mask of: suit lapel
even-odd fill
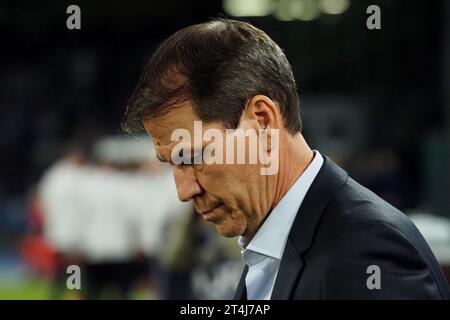
[[[348,174],[327,157],[323,155],[324,161],[322,167],[307,193],[298,211],[287,240],[278,272],[271,298],[275,300],[280,299],[291,299],[296,284],[301,276],[301,272],[304,267],[303,256],[311,245],[322,214],[328,205],[332,197],[346,182],[348,178]],[[246,266],[241,277],[234,299],[239,300],[247,300],[245,279],[249,268]]]
[[[327,157],[323,155],[324,161],[322,167],[307,193],[298,211],[290,232],[282,258],[272,294],[271,299],[289,299],[293,292],[294,286],[300,277],[304,264],[302,256],[312,244],[313,238],[323,212],[325,210],[333,195],[344,185],[348,178],[348,174]]]
[[[242,274],[237,288],[233,299],[236,300],[247,300],[246,285],[245,279],[248,272],[248,267],[246,264]]]
[[[293,243],[289,237],[287,241],[284,253],[280,265],[279,270],[275,284],[272,293],[271,300],[285,300],[289,299],[294,285],[300,273],[303,268],[303,261],[301,257],[297,252],[295,248]]]

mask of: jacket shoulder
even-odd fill
[[[365,225],[385,225],[397,230],[405,235],[412,240],[418,237],[422,241],[423,239],[420,233],[408,216],[381,198],[371,191],[350,178],[348,180],[338,192],[334,194],[327,208],[324,213],[331,222],[336,223],[335,227],[341,228],[342,232],[350,228],[361,227]]]
[[[321,249],[316,252],[327,252],[327,258],[321,261],[326,261],[324,268],[323,291],[325,298],[350,298],[354,297],[371,298],[449,298],[448,287],[438,264],[426,242],[411,220],[403,213],[349,177],[347,182],[333,196],[324,212],[317,230],[315,244]],[[368,268],[375,266],[380,268],[384,286],[381,290],[369,290],[366,283]],[[341,286],[348,287],[345,291],[340,290]]]

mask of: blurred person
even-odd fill
[[[167,231],[163,237],[165,244],[161,259],[163,287],[162,298],[167,299],[232,299],[237,284],[243,264],[238,260],[239,252],[236,248],[234,240],[218,236],[209,225],[203,224],[197,213],[193,210],[188,214],[184,214],[168,224]]]
[[[84,218],[87,213],[81,205],[80,192],[82,187],[81,182],[86,173],[87,156],[83,149],[77,146],[69,146],[63,157],[52,165],[43,175],[38,187],[38,196],[41,206],[42,214],[43,234],[46,241],[56,252],[56,273],[51,298],[62,298],[65,289],[67,273],[66,272],[67,266],[73,264],[80,265],[83,263],[80,254],[80,241],[84,226]]]
[[[195,299],[232,299],[236,290],[238,281],[241,275],[243,263],[238,249],[236,245],[236,240],[231,238],[221,237],[214,229],[214,227],[208,224],[204,224],[200,216],[196,213],[197,239],[197,252],[196,257],[198,261],[192,271],[190,279],[193,293]]]
[[[168,222],[165,228],[166,232],[163,238],[165,242],[164,249],[160,254],[159,273],[161,275],[160,292],[161,299],[178,300],[194,299],[194,295],[190,277],[194,267],[197,263],[196,256],[196,228],[194,210],[192,212],[179,217]]]
[[[445,299],[450,297],[447,283],[433,254],[414,224],[401,212],[349,177],[347,173],[330,159],[316,150],[311,149],[303,138],[296,85],[291,68],[282,50],[262,31],[247,23],[232,20],[220,19],[183,28],[162,43],[147,64],[127,108],[124,126],[129,132],[143,127],[153,139],[158,158],[171,164],[179,197],[183,201],[194,200],[196,210],[206,220],[215,224],[217,231],[227,237],[238,236],[246,265],[235,296],[239,299]],[[272,175],[261,175],[261,169],[266,167],[262,160],[255,164],[192,163],[192,155],[204,157],[208,139],[204,138],[195,148],[179,148],[180,141],[173,140],[172,134],[181,128],[189,137],[196,136],[195,121],[201,121],[205,129],[214,129],[225,137],[226,129],[254,130],[258,136],[265,134],[270,139],[279,138],[278,145],[264,144],[263,156],[267,158],[278,151],[278,170]],[[378,281],[373,282],[373,268],[378,268]]]
[[[124,191],[127,195],[127,201],[130,208],[136,215],[138,229],[136,234],[138,238],[140,248],[148,255],[156,256],[160,254],[163,246],[165,245],[162,239],[164,235],[164,227],[173,220],[192,210],[192,203],[184,203],[178,200],[176,189],[169,167],[156,160],[147,160],[134,172],[130,176],[130,189],[124,188]]]
[[[60,272],[59,265],[61,257],[58,257],[58,254],[53,247],[49,243],[44,234],[43,229],[45,224],[44,213],[42,206],[41,200],[35,186],[33,186],[28,193],[27,198],[27,231],[20,241],[20,248],[21,254],[26,262],[31,266],[36,275],[41,276],[55,280],[58,272]],[[57,296],[56,291],[53,296]]]
[[[155,298],[159,298],[164,297],[165,293],[171,290],[167,287],[169,282],[162,278],[168,274],[166,266],[162,261],[166,253],[167,247],[171,245],[165,241],[167,228],[174,224],[180,217],[193,210],[192,204],[180,202],[177,197],[176,188],[168,167],[162,164],[155,158],[149,158],[142,162],[136,171],[130,173],[129,177],[129,181],[123,191],[126,196],[127,205],[133,216],[136,221],[135,235],[139,252],[141,271],[148,270],[147,274],[148,282],[141,278],[141,284],[147,283],[151,294]],[[140,274],[145,275],[144,271]]]
[[[158,267],[161,252],[165,245],[162,241],[164,227],[172,218],[191,210],[192,205],[177,200],[175,185],[167,167],[163,165],[146,149],[141,146],[151,147],[151,142],[120,137],[104,137],[94,145],[95,165],[90,166],[90,173],[84,183],[83,195],[85,211],[89,213],[84,222],[84,231],[82,237],[82,253],[85,261],[84,268],[86,279],[86,298],[91,299],[99,299],[109,292],[122,299],[131,299],[138,288],[154,297],[159,296]]]
[[[81,253],[84,261],[83,272],[85,298],[90,300],[110,297],[108,298],[130,299],[136,276],[135,263],[137,252],[135,236],[136,222],[128,207],[124,192],[127,184],[127,176],[106,162],[98,162],[89,169],[89,174],[83,182],[82,199],[82,205],[86,214],[83,223],[83,230],[80,240]]]

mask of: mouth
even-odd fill
[[[205,211],[203,211],[199,210],[198,213],[201,214],[204,220],[211,221],[217,220],[217,218],[214,214],[214,211],[220,207],[223,206],[223,203],[218,203],[217,205],[212,208]]]

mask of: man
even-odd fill
[[[262,31],[247,23],[220,19],[182,29],[163,42],[147,64],[128,106],[124,126],[129,132],[143,126],[153,139],[158,158],[171,164],[179,197],[183,201],[193,200],[197,211],[204,219],[213,223],[221,234],[228,237],[238,236],[246,266],[236,293],[236,299],[401,299],[405,298],[448,299],[449,295],[447,284],[439,266],[425,241],[410,220],[402,213],[353,180],[331,160],[317,151],[311,150],[302,136],[296,85],[291,68],[282,50]],[[238,132],[254,132],[258,137],[258,161],[251,162],[255,152],[251,146],[251,133],[244,144],[229,146],[228,141],[243,136]],[[277,161],[275,172],[265,173],[260,169],[267,167],[267,158]],[[214,130],[214,134],[198,134],[199,122],[203,131]],[[235,163],[243,151],[246,161]],[[216,143],[215,148],[208,145],[213,139]],[[194,136],[194,148],[191,141],[185,141]],[[223,161],[222,151],[228,161]]]

